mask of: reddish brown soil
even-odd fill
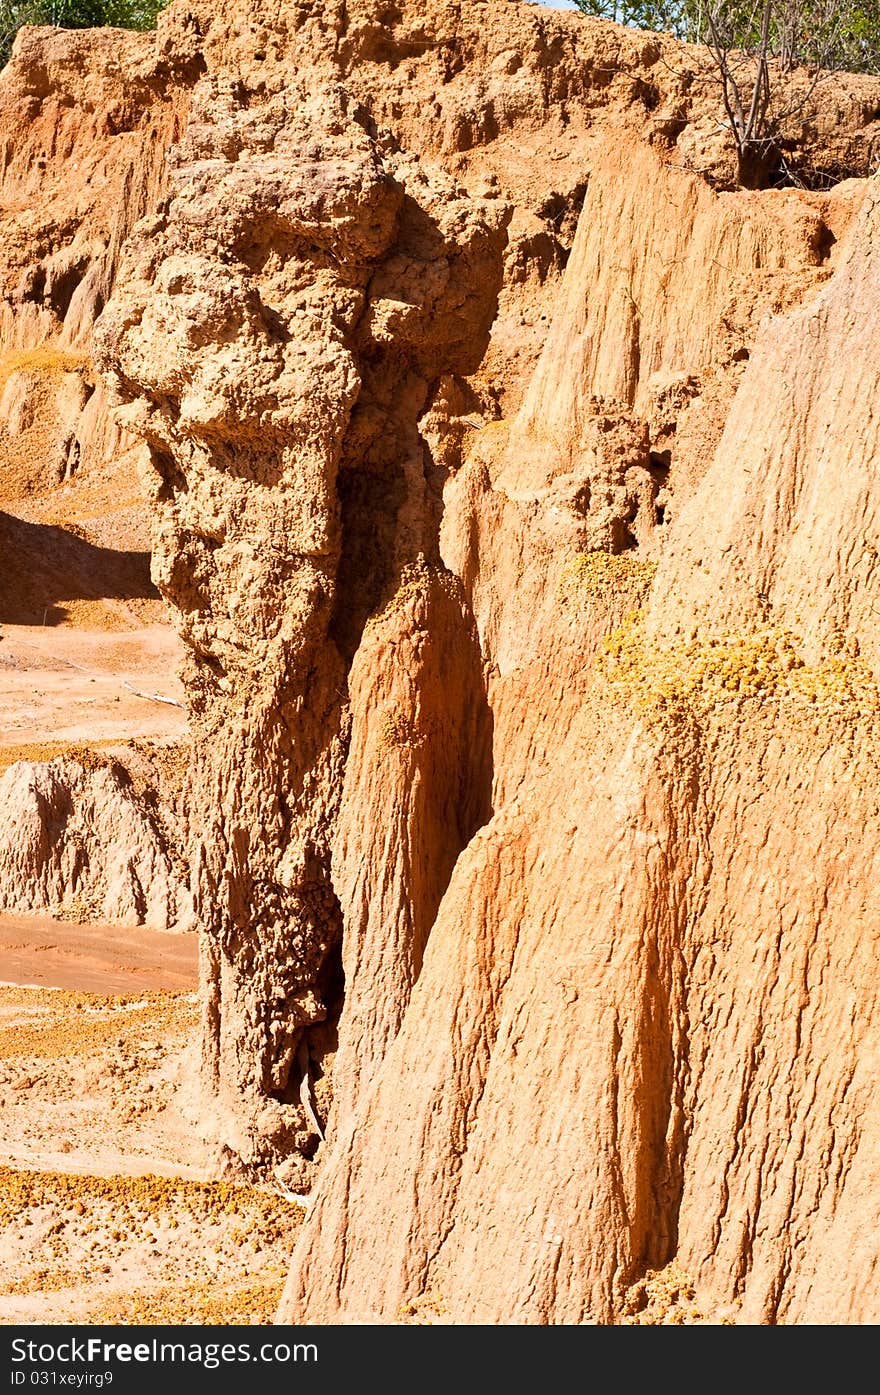
[[[103,994],[166,990],[183,991],[197,987],[197,944],[195,935],[163,933],[142,927],[117,927],[100,924],[78,924],[57,920],[45,915],[16,915],[0,914],[0,982]]]

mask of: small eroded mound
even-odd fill
[[[155,788],[137,781],[119,760],[81,747],[42,764],[19,759],[0,775],[0,908],[7,911],[48,910],[71,919],[91,919],[170,930],[193,929],[191,900],[186,885],[186,871],[177,848],[174,805],[163,804]]]

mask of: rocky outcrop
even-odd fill
[[[349,675],[351,733],[331,868],[343,924],[342,961],[346,992],[333,1075],[333,1129],[344,1131],[400,1027],[421,968],[429,933],[459,854],[491,813],[492,731],[478,640],[460,588],[445,569],[420,567],[407,571],[392,599],[368,623]],[[362,816],[376,801],[386,813],[375,824]]]
[[[732,193],[729,148],[699,55],[668,40],[500,1],[377,6],[375,0],[226,6],[173,3],[153,40],[130,39],[143,132],[163,120],[142,219],[113,263],[113,292],[96,328],[98,368],[121,407],[117,424],[146,444],[156,579],[183,635],[193,731],[186,840],[203,946],[205,1115],[230,1161],[315,1190],[280,1313],[284,1321],[384,1321],[433,1310],[458,1323],[621,1321],[676,1273],[707,1317],[766,1321],[871,1320],[877,1239],[864,1220],[878,1148],[865,1046],[877,1008],[870,860],[877,837],[873,410],[880,366],[861,314],[873,301],[874,184]],[[843,79],[785,139],[804,170],[864,170],[880,93],[875,79]],[[36,71],[46,36],[22,39],[15,62]],[[81,342],[56,314],[52,334]]]
[[[866,185],[861,213],[841,250],[839,270],[825,291],[785,318],[772,322],[760,335],[741,390],[728,417],[714,465],[686,509],[678,538],[657,579],[667,599],[651,613],[650,634],[667,637],[687,632],[711,633],[746,624],[756,628],[771,623],[800,634],[814,658],[827,652],[877,668],[880,651],[876,621],[880,599],[875,541],[878,531],[876,385],[875,349],[869,327],[874,296],[873,247],[880,218],[876,180]],[[710,551],[701,545],[708,535],[714,543]]]
[[[761,320],[799,302],[831,275],[833,251],[863,197],[864,182],[850,181],[825,194],[780,189],[752,195],[717,193],[643,144],[626,147],[616,140],[598,155],[551,327],[514,425],[503,478],[508,491],[540,490],[558,476],[571,476],[576,488],[591,480],[605,493],[620,487],[596,458],[595,425],[606,413],[596,398],[620,403],[649,426],[642,457],[612,441],[607,453],[620,470],[638,466],[652,474],[669,522],[674,504],[690,491],[711,457]],[[591,546],[617,552],[645,540],[644,493],[630,487],[614,502],[612,534],[594,537]],[[607,440],[609,423],[600,426],[600,439]]]
[[[246,102],[212,78],[197,90],[188,136],[175,155],[169,211],[132,238],[122,289],[100,322],[101,360],[118,395],[135,400],[125,422],[149,444],[153,471],[154,577],[180,617],[195,735],[192,787],[196,909],[205,928],[206,1072],[229,1116],[224,1142],[248,1163],[308,1149],[309,1118],[293,1133],[301,1109],[302,1033],[324,1020],[343,923],[330,862],[349,732],[345,672],[375,604],[398,589],[407,567],[438,568],[439,491],[416,426],[438,375],[475,369],[495,308],[505,221],[503,207],[468,202],[447,179],[377,145],[357,104],[336,88],[322,96],[289,86],[261,103]],[[421,854],[439,865],[417,889],[409,953],[416,959],[451,864],[473,827],[473,817],[453,806],[473,754],[461,739],[450,769],[447,846],[435,845],[434,814],[413,813]],[[447,648],[468,635],[468,620],[439,572],[424,603],[443,614]],[[420,760],[447,737],[454,691],[439,693],[440,719]],[[436,667],[432,640],[418,664]],[[406,733],[391,733],[390,746],[407,746]],[[419,724],[408,704],[404,722]]]
[[[11,59],[0,78],[0,109],[4,134],[0,155],[0,214],[4,228],[4,254],[0,270],[0,341],[6,347],[25,349],[45,341],[58,341],[63,348],[87,347],[90,328],[112,289],[124,241],[136,221],[152,210],[165,189],[167,150],[186,114],[187,60],[162,61],[156,53],[155,36],[119,30],[88,31],[26,28],[19,32]]]

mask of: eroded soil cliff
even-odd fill
[[[877,185],[870,172],[880,85],[869,77],[829,79],[786,131],[777,187],[747,193],[731,187],[732,156],[702,55],[666,39],[505,1],[215,5],[175,2],[153,36],[24,34],[0,83],[0,100],[30,114],[7,149],[4,217],[16,231],[2,315],[10,348],[82,354],[39,370],[44,443],[28,456],[18,494],[63,487],[75,455],[83,480],[137,467],[152,524],[153,575],[181,636],[193,751],[178,817],[162,822],[160,851],[138,832],[167,906],[183,861],[202,938],[203,1123],[231,1167],[313,1192],[280,1312],[285,1321],[615,1322],[671,1311],[677,1320],[860,1321],[876,1319],[876,1088],[869,1047],[877,1011],[876,941],[878,512],[875,337]],[[20,362],[2,401],[9,443],[26,437],[35,399]]]

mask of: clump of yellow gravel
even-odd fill
[[[672,1262],[660,1270],[648,1269],[645,1275],[628,1289],[624,1299],[624,1315],[621,1319],[621,1325],[700,1325],[719,1322],[723,1325],[732,1325],[731,1317],[708,1318],[698,1305],[694,1283],[676,1262]]]
[[[294,1220],[298,1224],[302,1209],[275,1192],[222,1180],[200,1181],[151,1175],[106,1177],[0,1168],[0,1225],[4,1225],[38,1207],[53,1206],[81,1217],[106,1202],[120,1221],[167,1213],[173,1229],[184,1213],[190,1219],[204,1223],[231,1216],[253,1220],[262,1239],[273,1238]]]
[[[285,1279],[285,1270],[279,1267],[270,1278],[266,1276],[262,1282],[233,1285],[204,1283],[181,1287],[164,1287],[123,1297],[119,1296],[99,1304],[88,1314],[87,1322],[104,1324],[231,1325],[272,1323],[278,1307]]]
[[[455,601],[459,596],[458,583],[445,568],[432,566],[424,562],[407,563],[402,569],[396,589],[367,620],[367,628],[372,629],[383,624],[406,607],[409,602],[428,598],[433,588],[439,588]]]
[[[119,746],[118,740],[112,739],[94,740],[87,748],[79,743],[68,741],[52,741],[11,745],[0,748],[0,773],[16,763],[23,761],[38,763],[48,762],[59,757],[74,760],[88,770],[92,770],[101,765],[109,765],[113,763],[109,758],[103,759],[97,754],[98,750]]]

